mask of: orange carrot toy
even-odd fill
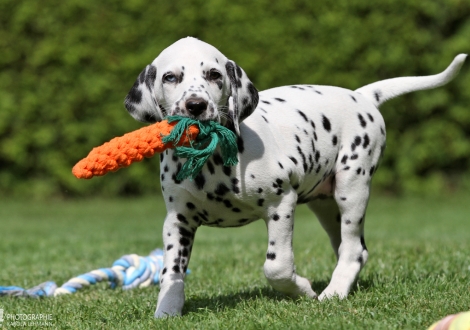
[[[73,168],[72,173],[78,178],[90,179],[94,176],[100,176],[112,171],[116,171],[121,168],[129,166],[133,162],[140,161],[145,157],[152,157],[156,153],[160,153],[169,148],[174,148],[177,157],[188,158],[176,177],[180,180],[189,177],[193,178],[198,174],[202,167],[215,150],[219,141],[225,166],[237,165],[237,147],[235,134],[225,127],[215,122],[202,122],[188,118],[176,116],[172,116],[161,122],[148,126],[115,138],[92,150],[87,157],[78,162]]]

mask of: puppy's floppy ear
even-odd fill
[[[157,72],[157,68],[153,65],[147,65],[138,77],[125,99],[125,106],[127,110],[135,119],[139,121],[153,123],[162,120],[163,116],[161,109],[157,102],[155,94],[155,83]]]
[[[227,123],[227,126],[233,130],[239,136],[239,123],[253,113],[258,103],[258,92],[243,70],[234,62],[230,60],[228,60],[225,66],[230,83],[231,96],[229,100],[228,118],[232,121]]]

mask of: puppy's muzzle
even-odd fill
[[[190,114],[196,117],[203,113],[207,108],[208,104],[209,103],[205,100],[201,98],[189,98],[185,103],[186,108]]]

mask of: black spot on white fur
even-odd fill
[[[331,123],[330,121],[326,116],[322,115],[322,122],[324,129],[328,132],[332,131],[331,130]]]
[[[266,256],[267,259],[270,260],[275,260],[276,258],[276,254],[273,252],[268,252]]]
[[[361,127],[365,128],[367,125],[367,123],[364,118],[361,114],[358,114],[358,117]]]
[[[382,94],[380,90],[376,90],[374,93],[374,96],[377,102],[379,102],[381,98],[381,96]]]

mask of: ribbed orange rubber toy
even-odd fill
[[[163,143],[162,138],[170,134],[176,122],[169,123],[165,120],[160,122],[150,125],[111,140],[98,147],[93,148],[87,157],[78,162],[72,169],[74,176],[81,179],[90,179],[94,176],[100,176],[104,175],[110,171],[116,171],[121,168],[131,165],[131,163],[140,161],[145,157],[152,157],[156,153],[160,153],[169,148],[189,144],[190,140],[194,140],[199,133],[199,128],[195,125],[190,126],[185,132],[179,142],[175,145],[172,143]]]

